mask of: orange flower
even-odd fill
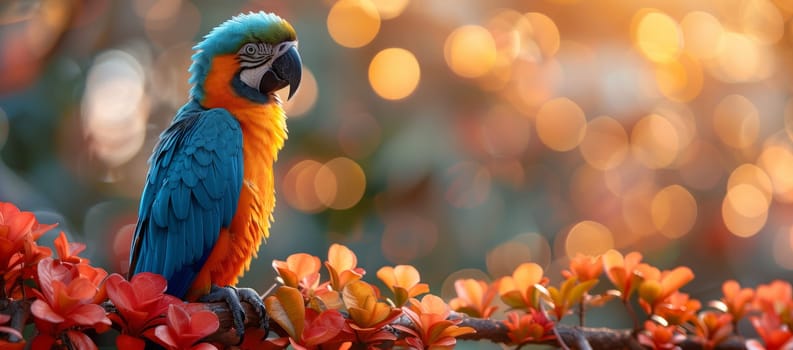
[[[336,291],[342,291],[346,284],[359,279],[365,274],[364,269],[357,267],[357,257],[350,249],[345,246],[338,244],[332,244],[329,249],[328,254],[328,259],[325,264],[330,276],[330,284],[332,289]]]
[[[343,299],[349,313],[350,317],[354,322],[354,328],[363,329],[378,329],[398,316],[401,312],[399,309],[393,308],[386,303],[378,301],[378,295],[373,287],[367,283],[362,281],[355,281],[348,284],[343,291]]]
[[[776,350],[789,349],[793,346],[793,334],[789,328],[783,324],[779,316],[772,313],[764,312],[758,317],[751,317],[751,322],[758,334],[762,339],[766,346],[759,344],[755,341],[751,340],[747,342],[747,348],[756,349]]]
[[[694,320],[696,337],[698,342],[702,345],[705,350],[710,350],[715,349],[717,345],[727,339],[733,332],[732,318],[731,314],[714,311],[703,311]]]
[[[420,275],[416,268],[410,265],[398,265],[394,267],[387,266],[379,269],[376,275],[394,294],[394,304],[399,307],[405,304],[409,298],[417,296],[429,292],[429,286],[424,283],[420,283]]]
[[[508,336],[512,344],[522,344],[533,341],[534,342],[555,339],[553,332],[554,323],[548,319],[544,313],[532,308],[528,313],[522,314],[516,311],[508,312],[506,320],[502,321],[508,329]]]
[[[726,307],[726,312],[729,312],[732,316],[733,322],[736,322],[742,318],[748,310],[747,306],[751,307],[750,303],[754,297],[755,292],[750,288],[742,288],[738,282],[734,280],[728,280],[723,283],[722,288],[724,296],[721,300]]]
[[[650,266],[645,264],[640,264],[642,257],[641,253],[636,252],[632,252],[624,256],[616,250],[611,249],[602,256],[604,269],[609,279],[619,292],[623,302],[627,302],[633,292],[639,285],[642,280],[642,270]]]
[[[411,298],[408,306],[402,308],[403,311],[414,324],[416,329],[399,325],[393,327],[413,336],[404,339],[404,345],[416,349],[452,349],[456,343],[456,337],[466,334],[475,333],[475,329],[468,327],[461,327],[457,325],[463,320],[449,320],[450,310],[448,305],[440,298],[434,295],[427,294],[420,302],[416,298]]]
[[[142,336],[147,329],[152,329],[166,321],[161,317],[168,309],[168,305],[182,302],[177,298],[165,293],[168,283],[162,275],[146,272],[134,275],[129,282],[117,274],[113,274],[105,280],[105,287],[110,300],[115,305],[117,312],[109,315],[115,323],[122,328],[123,341],[134,341],[128,338],[138,338]],[[119,348],[123,347],[119,343]]]
[[[62,230],[58,237],[54,240],[54,244],[59,260],[66,263],[79,264],[82,262],[89,263],[88,259],[82,259],[77,255],[81,252],[86,248],[85,244],[73,242],[69,242],[64,232]]]
[[[328,346],[333,343],[351,340],[352,330],[345,324],[345,320],[339,311],[333,309],[325,310],[321,312],[305,307],[301,293],[295,288],[282,286],[277,289],[275,293],[265,299],[268,314],[290,335],[288,340],[283,338],[269,339],[262,337],[254,338],[257,340],[249,340],[247,334],[242,348],[257,349],[280,348],[291,343],[295,349],[319,349],[323,344]],[[343,334],[339,334],[343,331],[347,332]]]
[[[763,312],[769,313],[773,313],[777,315],[782,315],[790,312],[793,307],[793,290],[790,283],[779,280],[773,280],[770,284],[760,285],[756,288],[755,297],[755,307]]]
[[[602,255],[594,256],[585,255],[578,252],[575,257],[570,260],[570,270],[563,270],[562,275],[567,279],[574,276],[581,282],[585,282],[591,280],[598,279],[603,272],[603,260]]]
[[[694,275],[690,268],[686,267],[679,267],[673,270],[660,272],[657,268],[648,265],[642,269],[643,279],[639,286],[638,291],[640,304],[648,314],[652,314],[656,306],[661,303],[672,294],[678,291],[684,285],[693,280]]]
[[[697,312],[701,307],[701,303],[695,299],[689,299],[689,295],[681,292],[676,292],[666,298],[664,302],[658,305],[655,310],[655,314],[661,317],[671,325],[680,325],[695,318]]]
[[[655,350],[664,350],[681,349],[677,345],[685,339],[685,335],[681,334],[679,328],[676,326],[663,326],[651,321],[646,321],[644,330],[637,335],[640,343],[645,346]]]
[[[298,253],[288,256],[286,261],[274,260],[272,265],[281,279],[282,283],[287,286],[307,290],[315,290],[319,285],[320,276],[319,271],[321,264],[319,258],[305,253]]]
[[[543,269],[535,263],[523,263],[516,268],[511,276],[506,276],[501,278],[499,284],[499,293],[502,300],[509,306],[516,309],[527,309],[531,308],[536,309],[538,308],[539,299],[536,287],[538,285],[547,285],[548,281],[548,277],[543,277]]]
[[[454,284],[457,296],[449,302],[450,307],[456,311],[465,313],[472,317],[489,318],[498,307],[492,305],[493,300],[498,290],[498,281],[490,285],[483,281],[472,279],[457,279]]]

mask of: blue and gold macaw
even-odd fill
[[[260,12],[238,15],[216,27],[196,46],[190,71],[192,88],[189,101],[179,110],[169,127],[163,132],[150,160],[150,167],[139,208],[139,216],[131,247],[130,276],[144,271],[162,274],[168,281],[168,293],[190,301],[227,301],[235,315],[235,329],[241,333],[244,317],[239,300],[251,302],[263,312],[262,300],[251,290],[224,288],[234,285],[256,255],[261,242],[268,237],[275,201],[274,192],[273,165],[287,136],[284,112],[275,91],[288,86],[290,99],[300,84],[302,66],[297,50],[296,32],[289,23],[274,14]]]

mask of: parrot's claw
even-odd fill
[[[218,302],[224,302],[228,305],[233,317],[233,326],[241,342],[244,336],[244,329],[245,313],[240,301],[240,296],[239,296],[236,288],[228,286],[226,287],[220,287],[213,284],[209,292],[198,300],[205,303]]]
[[[269,332],[269,317],[265,310],[265,306],[263,302],[262,298],[254,289],[248,288],[237,288],[236,290],[238,298],[242,302],[247,302],[253,306],[259,318],[260,326],[265,332],[264,338],[266,338]]]

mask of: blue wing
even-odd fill
[[[168,293],[181,298],[185,295],[215,245],[221,228],[228,228],[236,211],[243,177],[242,135],[238,121],[225,109],[204,110],[194,101],[184,106],[179,112],[171,125],[161,136],[150,161],[150,167],[140,204],[138,221],[133,238],[130,260],[130,276],[140,272],[153,272],[163,275],[168,281]]]

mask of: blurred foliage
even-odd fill
[[[448,300],[456,278],[500,278],[525,261],[538,263],[548,271],[560,271],[576,253],[600,254],[611,248],[642,251],[656,266],[690,265],[700,277],[687,291],[704,299],[716,296],[721,282],[731,277],[750,285],[792,276],[793,262],[793,148],[793,110],[791,70],[793,56],[793,5],[787,0],[621,1],[550,0],[524,1],[360,0],[227,1],[149,0],[11,0],[0,5],[0,199],[36,212],[42,222],[56,222],[77,240],[89,243],[85,256],[115,272],[124,268],[129,243],[118,237],[133,224],[149,156],[158,136],[188,96],[187,72],[193,43],[216,25],[240,12],[264,10],[278,13],[297,28],[306,75],[297,96],[286,104],[290,136],[275,169],[278,201],[272,235],[242,283],[264,291],[276,276],[269,263],[298,251],[320,255],[333,242],[342,242],[357,252],[362,266],[413,264]]]

